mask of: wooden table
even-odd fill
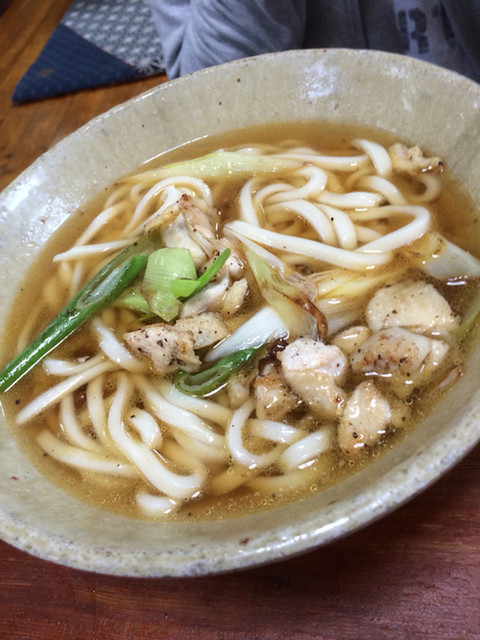
[[[133,579],[102,576],[61,567],[38,559],[0,542],[0,640],[132,640],[155,639],[288,640],[447,639],[480,639],[480,446],[431,488],[389,516],[350,537],[294,559],[233,574],[191,579]],[[130,84],[84,92],[20,106],[12,105],[10,100],[15,84],[36,56],[68,6],[69,0],[15,0],[0,18],[0,188],[4,188],[20,172],[49,147],[94,116],[164,80],[158,77]]]

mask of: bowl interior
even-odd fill
[[[69,215],[117,178],[161,152],[198,138],[248,126],[297,120],[323,120],[365,125],[391,131],[407,142],[416,143],[447,160],[454,173],[480,204],[480,147],[476,142],[480,134],[480,86],[451,72],[404,57],[376,52],[337,50],[308,50],[266,55],[208,69],[153,89],[93,120],[42,156],[0,196],[0,277],[2,290],[1,325],[20,282],[48,238]],[[39,556],[79,568],[120,575],[190,575],[229,570],[265,562],[329,542],[385,514],[427,486],[464,455],[480,438],[480,397],[475,373],[480,367],[480,348],[475,349],[460,382],[420,427],[401,444],[355,476],[322,493],[275,511],[218,522],[161,524],[125,519],[78,502],[40,476],[17,448],[4,418],[0,419],[0,536],[6,541]]]

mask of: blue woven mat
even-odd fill
[[[37,59],[20,80],[15,89],[12,98],[16,102],[26,102],[90,88],[140,79],[164,71],[161,43],[145,0],[75,0],[55,30]]]

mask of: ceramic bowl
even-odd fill
[[[251,125],[303,119],[355,123],[386,129],[443,157],[480,204],[480,86],[454,73],[401,56],[375,52],[340,50],[310,50],[265,55],[208,69],[155,88],[105,113],[59,143],[24,172],[0,197],[0,251],[1,325],[23,276],[51,234],[73,212],[118,177],[163,151],[193,139]],[[108,574],[139,576],[189,576],[232,570],[263,563],[312,549],[352,532],[393,510],[436,480],[480,440],[480,394],[477,373],[480,369],[480,344],[466,365],[466,373],[428,419],[399,445],[353,477],[317,495],[274,511],[219,522],[155,523],[126,519],[76,501],[41,476],[19,452],[3,417],[0,421],[0,538],[27,552],[65,565]]]

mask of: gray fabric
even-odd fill
[[[480,0],[443,0],[443,4],[450,20],[451,25],[457,40],[461,45],[467,56],[471,68],[467,70],[468,75],[480,82]]]
[[[149,0],[156,26],[161,38],[167,75],[172,78],[209,66],[236,59],[269,52],[300,48],[329,48],[336,47],[372,49],[403,53],[402,43],[392,2],[388,0]],[[469,61],[467,72],[473,78],[480,82],[480,0],[442,0],[459,44],[467,54]]]

